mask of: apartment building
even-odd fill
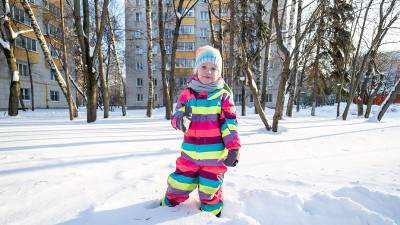
[[[20,97],[23,101],[25,106],[30,109],[32,105],[31,83],[29,73],[29,65],[31,69],[33,89],[34,108],[67,108],[68,104],[61,90],[46,61],[42,50],[34,32],[28,32],[19,36],[16,42],[16,46],[15,55],[20,76],[20,81],[21,93]],[[57,58],[62,47],[61,30],[61,23],[60,18],[61,14],[60,7],[60,1],[56,0],[29,0],[32,9],[39,25],[44,35],[54,61],[64,77],[61,61]],[[7,110],[9,101],[10,83],[11,79],[9,73],[6,59],[3,53],[0,53],[0,90],[0,110]],[[10,1],[11,16],[13,20],[13,27],[14,31],[31,29],[31,23],[19,0]],[[72,91],[74,98],[76,92],[72,85]],[[0,12],[5,12],[1,8]]]
[[[148,84],[147,61],[146,6],[144,0],[125,0],[126,56],[126,69],[127,109],[142,109],[147,107],[148,91]],[[198,48],[205,45],[212,45],[210,26],[208,11],[208,2],[201,0],[188,13],[182,21],[176,56],[176,90],[175,101],[183,89],[187,88],[186,83],[187,79],[194,75],[193,72],[195,53]],[[153,24],[153,31],[151,35],[154,39],[152,52],[153,54],[153,61],[154,93],[155,107],[160,107],[164,106],[162,81],[161,74],[161,55],[158,40],[158,9],[157,0],[152,0]],[[278,55],[275,42],[271,47],[271,61],[269,67],[268,94],[267,107],[274,107],[276,102],[277,90],[279,84],[280,68],[282,63]],[[165,34],[166,50],[168,55],[167,64],[167,77],[169,76],[171,64],[170,57],[172,46],[172,33],[175,27],[175,19],[173,14],[172,0],[164,0],[164,13],[170,12],[165,30]],[[236,104],[239,105],[242,99],[242,84],[238,75],[235,77],[233,92]],[[228,69],[228,64],[226,59],[229,58],[229,35],[224,35],[224,40],[225,44],[223,53],[225,61],[225,72],[227,75]],[[248,87],[246,87],[246,106],[254,106],[253,100]],[[229,12],[227,8],[222,10],[222,17],[229,19]],[[218,23],[214,17],[213,21],[215,33],[218,33],[219,29]],[[263,52],[261,63],[261,75],[265,58]],[[175,5],[179,2],[175,0]]]

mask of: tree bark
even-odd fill
[[[87,121],[88,123],[96,121],[97,113],[97,103],[96,99],[97,95],[97,88],[96,77],[94,71],[94,63],[96,60],[100,50],[100,47],[105,28],[106,16],[108,9],[109,0],[104,0],[102,13],[101,18],[100,26],[100,30],[98,33],[97,40],[93,50],[90,45],[90,40],[89,39],[90,35],[89,30],[90,23],[89,18],[89,9],[88,0],[83,0],[83,27],[81,20],[81,5],[80,0],[74,0],[74,7],[73,14],[74,18],[75,28],[80,45],[82,53],[83,69],[86,81],[87,87]]]
[[[75,119],[73,118],[78,116],[78,111],[74,111],[72,98],[71,91],[69,76],[68,64],[67,51],[65,37],[65,33],[64,14],[64,5],[63,0],[60,0],[61,22],[62,41],[63,49],[63,64],[67,87],[67,93],[68,99],[67,97],[69,112],[70,116],[70,120],[74,120]]]
[[[298,65],[300,49],[297,49],[294,56],[293,70],[290,78],[291,88],[289,94],[289,98],[286,113],[287,116],[291,117],[292,115],[293,107],[295,96],[295,90],[297,86],[298,72]],[[298,3],[296,30],[295,39],[296,44],[298,44],[301,30],[302,12],[302,0],[299,0]],[[293,0],[292,4],[296,4],[296,0]],[[292,8],[293,13],[294,13],[294,9]]]
[[[384,75],[382,74],[381,73],[379,82],[373,85],[373,89],[371,94],[367,102],[367,104],[366,111],[364,116],[365,118],[369,118],[369,117],[371,110],[373,104],[378,93],[380,89],[383,85],[383,79]]]
[[[148,94],[147,111],[146,113],[147,117],[152,117],[153,97],[154,97],[153,78],[153,57],[152,50],[153,46],[152,31],[152,21],[151,14],[152,16],[151,5],[151,0],[146,0],[146,12],[147,32],[148,37],[147,42],[147,60],[148,80],[149,78],[148,85],[149,85]]]
[[[263,68],[262,88],[261,89],[261,107],[264,111],[265,109],[267,98],[268,78],[269,73],[270,55],[271,40],[273,21],[273,17],[271,14],[269,17],[268,28],[268,32],[266,42],[265,54],[265,58]]]
[[[235,12],[234,1],[232,1],[228,4],[230,4],[230,20],[229,25],[230,35],[229,58],[229,69],[228,86],[232,89],[233,89],[234,79],[234,70],[233,66],[234,62],[234,47],[235,27]]]
[[[109,24],[111,36],[112,45],[114,50],[113,52],[116,60],[118,73],[118,78],[120,89],[119,95],[122,107],[122,116],[126,116],[126,110],[125,97],[124,84],[119,58],[116,46],[115,38],[113,29],[112,22],[110,16],[109,11],[107,11]]]
[[[102,47],[102,40],[99,44],[99,48],[100,50],[98,54],[98,67],[101,84],[102,97],[104,109],[103,115],[104,119],[109,117],[109,103],[108,86],[105,75],[104,70],[103,54]],[[95,0],[95,11],[96,29],[97,35],[100,36],[99,34],[100,30],[100,13],[99,0]]]
[[[10,20],[11,22],[10,8],[8,0],[2,1],[3,5],[3,9],[8,10],[8,14],[5,13],[4,17],[1,21],[3,22],[2,26],[4,27],[5,38],[4,42],[8,42],[8,46],[0,45],[3,51],[6,58],[10,77],[10,90],[8,110],[8,116],[18,116],[18,110],[20,94],[20,81],[18,69],[14,53],[16,37],[11,25]]]
[[[307,62],[307,61],[305,58],[302,70],[299,81],[297,87],[297,100],[296,111],[298,112],[300,111],[300,107],[301,93],[303,81],[305,74],[305,70]]]
[[[397,96],[400,91],[400,78],[396,83],[394,87],[392,89],[383,103],[381,108],[377,115],[377,120],[380,121],[389,107],[395,100]]]
[[[167,56],[165,47],[164,36],[164,27],[165,29],[164,23],[163,2],[163,0],[158,0],[158,15],[159,21],[158,26],[159,24],[159,39],[161,55],[161,71],[163,87],[164,100],[166,109],[166,113],[165,117],[168,121],[169,120],[171,119],[172,111],[170,99],[169,89],[167,80],[166,71],[166,62]]]

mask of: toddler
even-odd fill
[[[222,59],[219,51],[211,46],[205,46],[199,48],[196,53],[196,59],[194,69],[195,76],[188,80],[188,87],[181,94],[173,115],[171,119],[172,126],[176,129],[184,132],[184,139],[181,148],[181,155],[176,162],[176,170],[168,178],[168,188],[161,205],[173,207],[182,203],[189,198],[189,194],[198,187],[199,199],[200,197],[202,211],[210,212],[219,217],[223,206],[222,186],[224,175],[228,167],[234,167],[238,163],[239,155],[239,150],[241,146],[237,128],[237,117],[231,91],[220,76],[222,69]]]

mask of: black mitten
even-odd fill
[[[182,114],[178,120],[178,124],[182,131],[185,133],[187,132],[190,126],[192,117],[192,110],[191,106],[189,106],[186,111]]]
[[[239,161],[239,155],[240,157],[239,150],[235,149],[233,149],[228,151],[228,155],[226,159],[224,160],[224,164],[229,167],[235,167]]]

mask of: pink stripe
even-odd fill
[[[213,129],[201,130],[189,129],[189,131],[184,135],[195,137],[195,136],[200,137],[212,137],[219,136],[223,135],[221,133],[220,128],[215,128]]]
[[[190,129],[203,130],[213,129],[218,128],[220,129],[219,121],[200,122],[193,122],[193,120],[190,126]]]

